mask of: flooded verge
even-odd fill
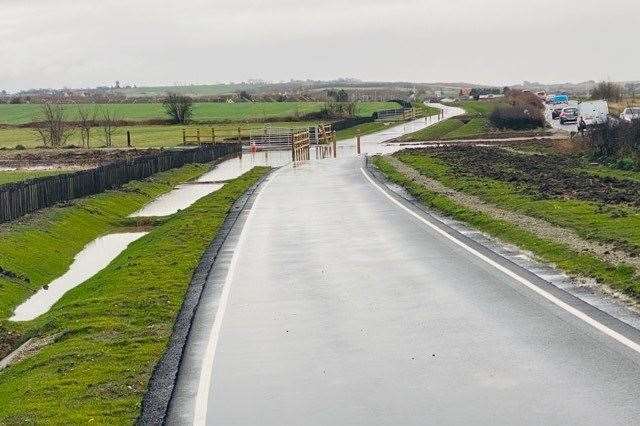
[[[130,217],[140,217],[167,216],[173,214],[190,206],[203,197],[221,188],[224,184],[214,183],[208,184],[204,183],[192,184],[187,183],[179,186],[170,192],[159,197],[138,211],[132,214]]]
[[[218,164],[214,169],[200,177],[197,182],[219,182],[234,179],[249,171],[254,167],[259,166],[267,166],[276,167],[284,165],[291,162],[291,150],[281,150],[279,151],[260,151],[253,153],[245,153],[240,157],[233,158]]]
[[[10,321],[26,321],[34,319],[45,313],[65,294],[90,278],[110,264],[119,254],[127,248],[129,244],[145,235],[147,232],[136,232],[134,233],[119,233],[107,235],[96,239],[83,248],[76,256],[68,271],[63,275],[50,283],[47,287],[41,289],[23,303],[17,307]]]

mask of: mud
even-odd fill
[[[549,155],[520,153],[512,150],[472,146],[439,146],[431,148],[407,151],[416,153],[423,152],[444,161],[450,166],[453,173],[462,176],[485,177],[509,183],[537,198],[568,198],[607,204],[627,204],[640,207],[640,182],[606,177],[593,176],[576,170],[583,165],[578,156],[564,155]]]
[[[0,151],[0,168],[20,169],[47,168],[90,168],[115,161],[131,159],[143,156],[156,154],[162,150],[156,149],[132,149],[128,150],[122,149],[34,149],[30,150],[8,150]]]

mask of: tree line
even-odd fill
[[[113,138],[118,129],[123,125],[124,121],[115,108],[109,105],[95,106],[91,107],[86,104],[77,105],[75,120],[68,120],[66,115],[68,110],[62,103],[48,102],[41,105],[40,112],[36,120],[35,129],[45,147],[59,148],[65,145],[76,130],[80,133],[81,147],[90,148],[94,129],[100,129],[102,146],[109,147],[113,146]],[[163,100],[163,105],[165,112],[172,124],[183,124],[189,122],[193,114],[193,99],[187,96],[169,93]]]

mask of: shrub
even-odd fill
[[[636,158],[640,156],[640,120],[635,120],[631,122],[617,121],[611,120],[604,124],[590,128],[587,132],[587,138],[593,157],[599,159],[606,159],[632,157]]]
[[[627,171],[635,169],[636,164],[633,158],[625,157],[620,159],[615,163],[615,167],[618,169]]]
[[[622,95],[623,91],[622,86],[612,82],[599,82],[594,88],[591,92],[591,98],[596,100],[603,99],[610,101],[617,101],[622,99]]]
[[[517,104],[519,105],[503,105],[499,106],[491,113],[489,118],[491,123],[496,127],[501,129],[524,130],[529,130],[541,127],[544,127],[544,118],[540,111],[527,105]]]

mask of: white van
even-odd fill
[[[607,123],[609,111],[608,104],[605,100],[599,100],[597,101],[590,101],[579,103],[578,129],[581,131],[588,127]]]

